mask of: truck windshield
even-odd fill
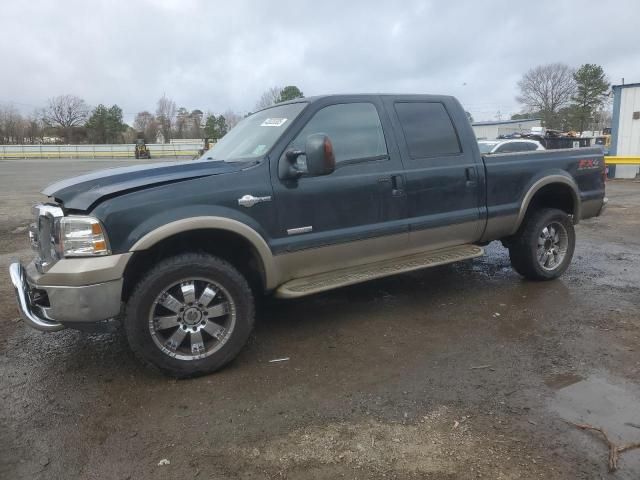
[[[204,160],[222,160],[228,162],[241,161],[258,158],[266,154],[285,130],[304,108],[308,104],[305,102],[296,103],[277,106],[260,111],[249,116],[240,122],[200,158]]]

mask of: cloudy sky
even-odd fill
[[[477,120],[494,119],[499,111],[504,118],[518,111],[516,82],[527,69],[543,63],[564,62],[574,67],[586,62],[602,65],[613,83],[640,81],[640,2],[636,0],[603,0],[514,2],[510,1],[389,1],[329,0],[315,1],[97,0],[4,1],[0,12],[0,103],[11,103],[25,113],[44,105],[48,97],[68,93],[78,95],[91,104],[120,104],[129,123],[138,110],[155,110],[156,101],[164,92],[181,106],[219,113],[229,109],[244,112],[251,110],[262,92],[270,86],[295,84],[307,95],[352,92],[442,93],[456,95]]]

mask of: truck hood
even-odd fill
[[[236,172],[251,165],[256,162],[234,162],[226,163],[222,161],[199,160],[193,161],[171,162],[105,169],[53,183],[45,188],[42,193],[63,203],[66,208],[78,210],[86,210],[103,198],[161,184],[173,183],[208,176]]]

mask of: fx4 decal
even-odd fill
[[[578,170],[593,169],[597,169],[601,167],[601,161],[598,159],[582,159],[578,161]]]

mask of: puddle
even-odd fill
[[[602,376],[591,376],[585,379],[575,374],[563,374],[550,377],[544,381],[551,388],[557,390],[550,402],[550,409],[557,413],[562,419],[576,423],[584,423],[603,428],[614,442],[620,443],[640,442],[640,429],[628,424],[640,425],[640,391],[637,386],[622,382],[614,382]],[[622,453],[619,464],[619,478],[640,478],[640,450]],[[584,435],[592,436],[595,445],[602,449],[602,458],[606,465],[606,446],[598,437],[584,431]]]

